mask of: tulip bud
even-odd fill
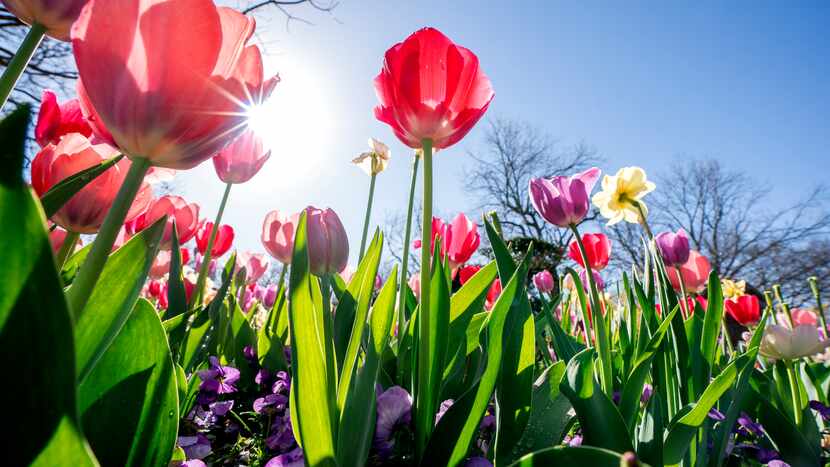
[[[306,208],[307,224],[307,234],[309,265],[310,271],[317,276],[335,273],[343,270],[347,265],[349,250],[349,243],[345,229],[336,213],[330,208],[323,210],[310,206]]]
[[[669,231],[660,233],[655,236],[655,242],[666,266],[667,267],[676,267],[681,266],[689,260],[690,248],[689,239],[684,229],[681,228],[675,233]]]
[[[247,182],[260,170],[271,154],[271,150],[265,150],[261,138],[253,131],[249,129],[237,138],[213,157],[213,163],[217,174],[222,182],[237,184]]]
[[[533,275],[533,282],[539,292],[543,294],[548,294],[552,292],[554,288],[554,280],[552,274],[547,270],[543,270]]]

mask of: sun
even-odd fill
[[[330,108],[327,104],[324,88],[310,69],[279,59],[278,66],[281,79],[268,100],[248,110],[248,126],[263,139],[263,144],[272,151],[271,160],[264,167],[265,176],[256,177],[253,181],[272,185],[267,174],[279,175],[281,179],[293,181],[297,186],[319,171],[329,150],[332,118]]]

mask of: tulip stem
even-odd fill
[[[821,324],[826,336],[828,331],[826,319],[824,313],[818,281],[817,276],[812,276],[807,279],[812,293],[816,302],[817,313]]]
[[[219,227],[227,202],[232,185],[232,183],[227,183],[223,195],[218,211],[213,224],[206,248],[202,258],[200,270],[195,290],[192,297],[191,307],[195,307],[195,304],[200,303],[203,295],[203,291],[209,271],[209,267],[211,259],[212,250]]]
[[[585,247],[576,225],[571,223],[570,227],[573,232],[583,263],[590,292],[590,300],[591,308],[593,313],[598,313],[598,317],[593,319],[593,325],[601,369],[600,375],[600,383],[604,393],[610,397],[613,392],[613,377],[611,365],[611,354],[607,338],[605,325],[597,287],[593,277],[593,273],[591,267]]]
[[[411,230],[417,177],[420,158],[416,152],[413,164],[410,186],[405,231],[402,248],[402,265],[401,269],[398,305],[397,333],[399,345],[402,340],[405,329],[406,315],[406,295],[408,267],[411,236]]]
[[[45,27],[39,24],[33,24],[23,40],[14,56],[8,64],[0,80],[0,110],[4,107],[11,93],[15,86],[41,42],[46,31]]]
[[[680,307],[681,314],[686,318],[691,317],[691,312],[688,308],[687,298],[686,291],[686,286],[685,281],[681,272],[679,268],[675,268],[676,275],[677,275],[681,291],[681,299],[682,301]]]
[[[792,400],[794,420],[796,427],[800,429],[802,418],[802,403],[798,376],[796,372],[796,363],[789,360],[785,360],[784,363],[787,369],[788,377]]]
[[[430,369],[431,341],[436,337],[430,335],[430,293],[431,271],[432,181],[433,170],[432,163],[433,142],[429,139],[424,139],[422,143],[423,155],[423,185],[421,242],[420,287],[420,308],[417,317],[418,328],[417,357],[417,364],[415,400],[416,424],[415,428],[416,444],[416,456],[419,460],[423,455],[434,424],[434,403],[429,398],[429,386],[437,386],[437,382],[429,380]]]
[[[70,254],[73,250],[79,238],[79,233],[71,231],[67,231],[66,237],[57,254],[56,259],[56,263],[59,273],[62,268]]]
[[[362,261],[365,252],[365,248],[369,226],[371,215],[376,179],[376,173],[372,172],[370,179],[369,193],[365,217],[361,243],[359,253],[359,262]]]
[[[783,300],[783,295],[779,284],[773,285],[773,290],[775,297],[779,303],[780,307],[788,319],[791,329],[795,329],[795,325],[789,305]]]
[[[725,319],[721,319],[721,324],[723,336],[724,350],[724,354],[728,349],[728,355],[724,356],[733,355],[734,353],[734,348],[729,334]]]
[[[121,228],[146,173],[150,166],[149,160],[141,158],[132,160],[129,170],[86,258],[71,286],[67,293],[67,300],[71,314],[77,320],[80,316],[103,269],[118,233]]]

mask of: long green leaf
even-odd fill
[[[82,414],[84,430],[94,451],[103,465],[146,466],[164,465],[168,462],[175,444],[179,421],[177,377],[164,329],[154,307],[147,301],[141,298],[113,343],[108,348],[94,369],[79,387],[79,406]]]
[[[167,289],[168,307],[164,315],[166,320],[179,315],[187,311],[187,300],[182,271],[181,253],[179,247],[177,228],[174,221],[170,237],[172,241],[169,275],[168,273]]]
[[[167,218],[163,218],[135,236],[110,256],[75,327],[75,336],[79,383],[83,382],[93,369],[97,362],[117,336],[133,309],[159,247],[159,243]]]
[[[48,190],[41,199],[41,203],[48,218],[53,215],[77,193],[93,180],[117,163],[123,158],[122,154],[114,157],[95,165],[80,171],[63,180]]]
[[[621,466],[621,455],[609,450],[586,446],[580,446],[578,447],[553,447],[531,453],[526,455],[511,465],[511,467],[522,467],[573,466],[610,467],[617,467]],[[641,463],[637,465],[645,465]]]
[[[703,334],[700,345],[700,350],[707,365],[707,376],[711,378],[712,370],[714,367],[718,341],[721,329],[721,325],[723,317],[723,298],[720,280],[716,272],[711,271],[708,281],[708,294],[707,309],[704,319]]]
[[[305,460],[309,465],[336,465],[335,456],[337,413],[335,394],[336,381],[331,380],[328,374],[326,344],[333,336],[325,334],[324,318],[323,313],[328,313],[323,308],[321,295],[317,279],[310,275],[308,262],[306,213],[302,212],[296,232],[290,279],[289,323],[291,336],[292,360],[292,422],[303,449]]]

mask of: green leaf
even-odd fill
[[[620,454],[604,449],[586,446],[580,446],[578,447],[553,447],[531,453],[526,455],[510,466],[521,467],[572,466],[611,467],[621,467],[621,458]],[[637,465],[645,465],[641,463]]]
[[[732,385],[737,375],[737,367],[743,367],[749,358],[745,353],[731,363],[716,377],[712,380],[696,403],[688,405],[676,415],[674,420],[669,424],[668,431],[664,443],[664,459],[666,464],[677,464],[683,459],[695,434],[706,419],[708,413],[718,400]]]
[[[23,186],[17,166],[17,159],[22,160],[22,151],[28,119],[28,108],[20,108],[0,123],[0,153],[2,160],[0,171],[0,221],[4,227],[0,232],[0,249],[3,253],[3,266],[0,270],[0,351],[0,362],[9,379],[0,393],[9,406],[6,415],[10,421],[10,430],[5,436],[4,463],[8,465],[65,465],[92,466],[97,464],[79,428],[76,404],[75,363],[71,320],[56,270],[51,248],[45,228],[46,220],[31,190]]]
[[[513,450],[512,456],[515,460],[528,452],[537,451],[557,445],[562,439],[572,417],[569,413],[572,407],[568,399],[561,392],[559,387],[566,370],[566,363],[560,360],[544,371],[539,377],[534,385],[530,417],[525,431],[520,441]]]
[[[707,376],[711,378],[712,370],[714,367],[718,340],[721,330],[721,325],[723,317],[723,299],[721,285],[717,272],[711,271],[708,281],[708,293],[707,310],[704,316],[703,334],[701,340],[700,349],[707,366]]]
[[[534,319],[524,286],[527,277],[521,277],[521,291],[515,295],[506,320],[504,350],[501,373],[496,391],[496,402],[500,409],[497,415],[497,429],[495,441],[495,451],[496,463],[503,463],[510,454],[522,435],[529,419],[534,376],[533,372],[536,351]],[[516,269],[516,265],[501,237],[490,222],[485,222],[485,228],[498,265],[500,278],[503,283],[512,277]]]
[[[136,235],[109,257],[85,307],[75,327],[75,336],[79,383],[83,382],[90,373],[109,346],[113,342],[131,313],[159,247],[159,242],[165,226],[166,218],[161,218],[149,228]]]
[[[70,285],[87,256],[92,246],[91,242],[80,249],[69,256],[66,260],[60,272],[61,280],[64,285]]]
[[[751,387],[749,383],[758,351],[758,345],[763,334],[764,330],[764,326],[758,326],[754,335],[750,342],[750,349],[746,354],[748,357],[742,368],[738,368],[738,372],[737,382],[732,390],[732,397],[724,419],[720,424],[720,430],[713,434],[714,440],[712,452],[717,465],[721,465],[724,458],[727,445],[732,434],[732,427],[734,427],[737,420],[751,391]]]
[[[117,163],[124,157],[122,153],[119,155],[80,171],[68,177],[52,187],[45,193],[41,199],[41,203],[48,218],[53,215],[77,193],[93,180]]]
[[[187,301],[184,283],[182,275],[181,255],[176,225],[173,221],[171,236],[172,244],[170,252],[171,252],[170,267],[168,276],[167,289],[168,307],[164,315],[166,320],[184,313],[187,309]]]
[[[297,228],[290,277],[289,323],[291,336],[292,358],[292,421],[304,452],[305,460],[309,465],[335,465],[335,451],[337,419],[336,397],[335,390],[337,382],[329,375],[327,358],[331,355],[325,348],[334,336],[325,334],[324,315],[329,311],[323,309],[321,294],[317,279],[310,275],[308,262],[306,213],[302,212]]]
[[[465,337],[473,316],[478,312],[482,311],[485,300],[490,287],[497,274],[497,267],[495,262],[491,262],[476,273],[456,292],[451,296],[450,303],[449,332],[447,355],[454,357],[446,364],[445,375],[457,364],[460,357],[466,357],[467,353],[462,354],[459,350],[466,342]]]
[[[94,369],[79,387],[79,407],[83,417],[84,430],[102,465],[147,466],[165,465],[169,460],[175,445],[179,419],[177,376],[164,330],[154,307],[142,298],[115,340],[100,359]]]
[[[340,372],[337,391],[337,402],[338,410],[343,410],[358,364],[358,356],[366,326],[369,309],[369,304],[375,288],[375,281],[383,243],[383,235],[376,231],[373,240],[364,257],[359,268],[361,274],[356,279],[359,285],[355,307],[338,307],[335,316],[335,329],[342,329],[346,327],[342,324],[346,315],[351,314],[350,332],[348,342],[342,359],[339,363]],[[342,296],[351,293],[347,291]],[[340,311],[344,312],[341,316]]]
[[[490,311],[490,318],[487,323],[487,337],[486,366],[480,379],[447,410],[438,423],[425,451],[422,465],[456,465],[464,459],[477,432],[480,422],[486,411],[496,386],[504,357],[504,346],[507,316],[518,293],[524,293],[524,279],[527,269],[526,259],[515,272]]]
[[[382,361],[382,355],[388,344],[394,318],[397,281],[397,266],[395,266],[380,292],[369,317],[369,333],[364,364],[356,374],[354,382],[351,386],[341,416],[337,450],[339,466],[361,466],[366,464],[374,435],[376,394],[375,389]]]
[[[620,413],[611,400],[603,393],[594,379],[594,349],[589,348],[574,356],[568,364],[566,374],[561,383],[560,388],[562,392],[570,401],[574,408],[582,429],[585,444],[608,449],[619,452],[633,451],[630,435]]]
[[[663,447],[664,425],[662,402],[659,393],[655,392],[649,400],[638,431],[638,444],[637,455],[644,461],[656,466],[663,466]]]

